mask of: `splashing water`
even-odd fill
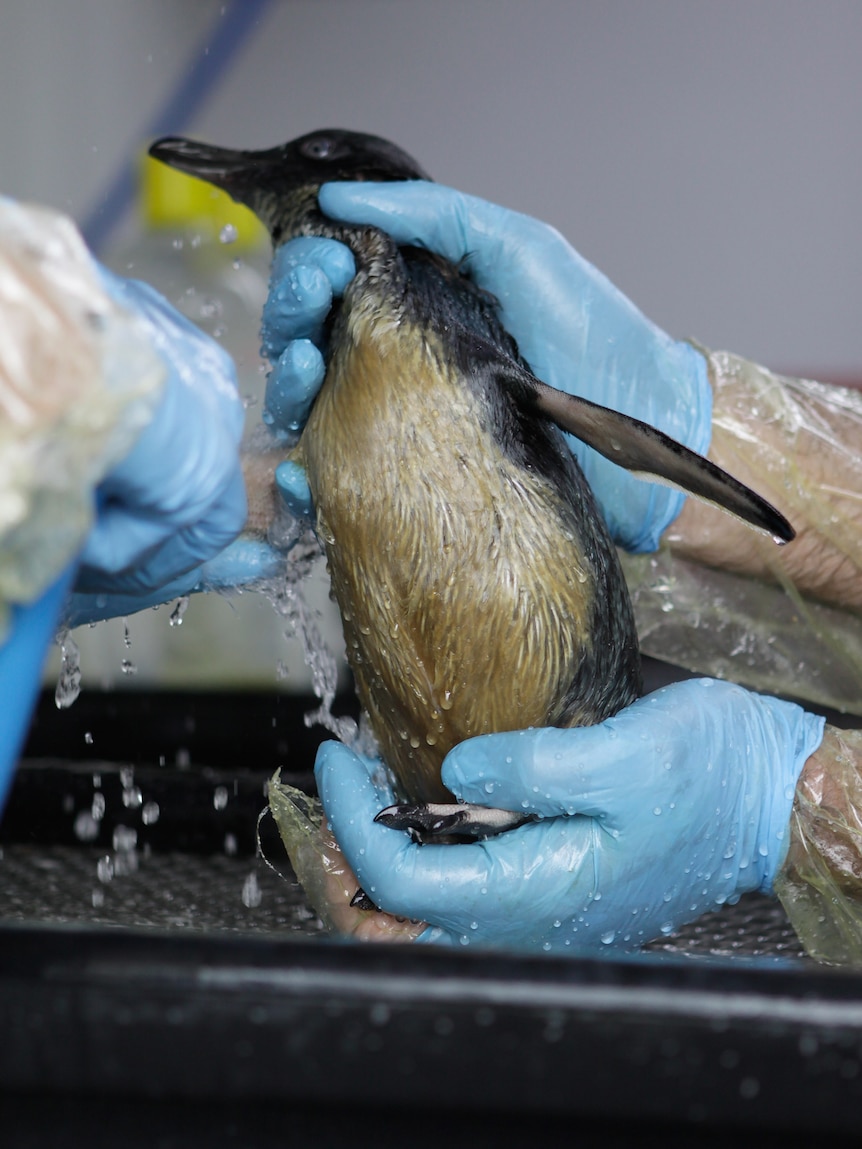
[[[81,681],[80,650],[66,628],[59,634],[57,640],[61,654],[61,665],[55,692],[55,703],[58,709],[68,708],[74,703],[81,691]]]
[[[261,904],[262,898],[262,894],[256,873],[253,871],[245,878],[241,896],[243,904],[249,908],[256,908]]]
[[[317,709],[306,714],[304,720],[306,726],[321,725],[346,744],[354,746],[360,731],[353,718],[333,716],[331,709],[336,693],[338,681],[338,662],[322,637],[318,623],[319,613],[310,607],[303,593],[303,587],[321,553],[320,544],[311,531],[306,531],[288,553],[283,579],[280,585],[269,589],[269,596],[276,610],[287,623],[284,633],[286,638],[297,637],[301,643],[304,659],[311,672],[313,692],[322,704]]]
[[[169,617],[169,626],[176,627],[182,626],[184,617],[190,601],[189,596],[184,596],[179,598],[174,608]]]

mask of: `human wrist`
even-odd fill
[[[795,587],[799,593],[844,609],[862,610],[862,514],[857,493],[862,486],[862,395],[852,390],[778,375],[763,367],[726,352],[713,352],[708,357],[715,398],[710,459],[767,499],[788,517],[796,531],[796,539],[778,550],[767,536],[754,534],[742,523],[697,500],[687,500],[677,520],[666,530],[662,541],[676,556],[701,564]]]
[[[775,877],[774,888],[800,940],[811,955],[825,962],[858,965],[862,960],[862,917],[858,909],[862,892],[862,843],[858,830],[862,800],[862,730],[840,730],[827,725],[821,745],[809,757],[798,780],[790,821],[788,851]]]

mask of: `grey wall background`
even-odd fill
[[[862,153],[860,147],[862,4],[852,0],[369,0],[12,0],[0,0],[0,192],[53,204],[82,222],[94,220],[118,174],[148,141],[149,128],[222,28],[233,27],[239,9],[258,12],[258,21],[193,117],[161,127],[238,147],[270,146],[315,128],[339,125],[389,136],[411,152],[440,180],[550,221],[668,332],[739,352],[779,369],[830,379],[862,380]],[[227,600],[214,595],[195,598],[180,639],[164,613],[141,612],[131,622],[131,652],[120,620],[78,632],[86,684],[141,685],[150,682],[205,686],[228,681],[309,690],[309,676],[296,638],[285,638],[261,596]],[[131,209],[101,254],[116,266],[146,273]],[[308,592],[324,615],[324,631],[337,651],[341,629],[321,574]],[[131,657],[139,673],[129,681],[120,669]],[[257,372],[255,331],[249,352]],[[118,256],[134,248],[134,265]]]
[[[318,126],[346,126],[388,135],[413,152],[438,179],[547,219],[557,226],[654,319],[672,332],[750,355],[771,365],[831,377],[862,376],[862,263],[860,115],[862,108],[862,6],[852,0],[528,0],[273,0],[217,90],[185,130],[221,143],[269,146]],[[228,9],[217,0],[0,0],[0,190],[63,207],[80,220],[88,215],[160,106]]]

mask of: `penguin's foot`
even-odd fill
[[[536,815],[519,813],[470,804],[444,804],[430,803],[394,805],[386,808],[377,814],[375,821],[391,828],[409,832],[417,841],[426,842],[453,835],[460,837],[484,838],[538,819]]]

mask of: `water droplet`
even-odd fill
[[[55,703],[58,709],[70,708],[80,694],[81,686],[80,652],[78,647],[67,631],[63,631],[58,637],[58,643],[61,654],[61,665],[55,692]]]
[[[662,811],[661,807],[658,806],[654,807],[653,812],[655,816],[661,815]]]
[[[89,811],[84,810],[79,812],[75,819],[73,830],[76,837],[79,841],[86,842],[94,841],[98,837],[99,829],[98,822]]]
[[[84,740],[86,744],[91,745],[93,744],[93,735],[89,732],[85,732],[84,736]]]
[[[249,908],[256,908],[261,904],[262,896],[256,873],[253,870],[246,878],[242,890],[242,901],[245,906]]]
[[[149,801],[143,807],[141,816],[144,825],[151,825],[157,822],[160,814],[159,804],[154,801]]]
[[[91,810],[91,815],[94,820],[98,822],[103,818],[106,807],[106,800],[103,793],[98,792],[93,795]]]
[[[233,833],[227,833],[225,836],[223,849],[226,855],[231,856],[235,856],[238,850],[238,846],[236,838]]]
[[[238,236],[237,228],[233,224],[229,223],[223,226],[219,233],[219,241],[223,244],[232,244],[237,240]]]
[[[133,828],[119,825],[115,827],[112,838],[113,849],[117,852],[129,852],[134,850],[137,844],[137,831]]]
[[[739,1089],[740,1096],[744,1099],[752,1099],[758,1095],[760,1091],[760,1085],[759,1080],[753,1077],[746,1077],[740,1082]]]
[[[175,607],[169,617],[169,623],[171,627],[182,626],[184,616],[190,601],[189,596],[184,596],[179,598]]]
[[[97,877],[99,881],[105,884],[111,881],[113,877],[113,861],[109,855],[105,855],[98,860],[97,867]]]
[[[135,676],[138,672],[138,668],[134,663],[127,659],[123,659],[121,662],[121,670],[124,675],[129,676]]]
[[[229,797],[227,787],[220,785],[215,788],[213,796],[213,805],[215,810],[221,810],[225,808],[228,802]]]
[[[615,931],[611,930],[601,935],[601,943],[608,945],[612,944],[615,938]]]
[[[142,792],[138,787],[134,786],[123,790],[122,799],[124,806],[128,808],[139,808],[142,804]]]

